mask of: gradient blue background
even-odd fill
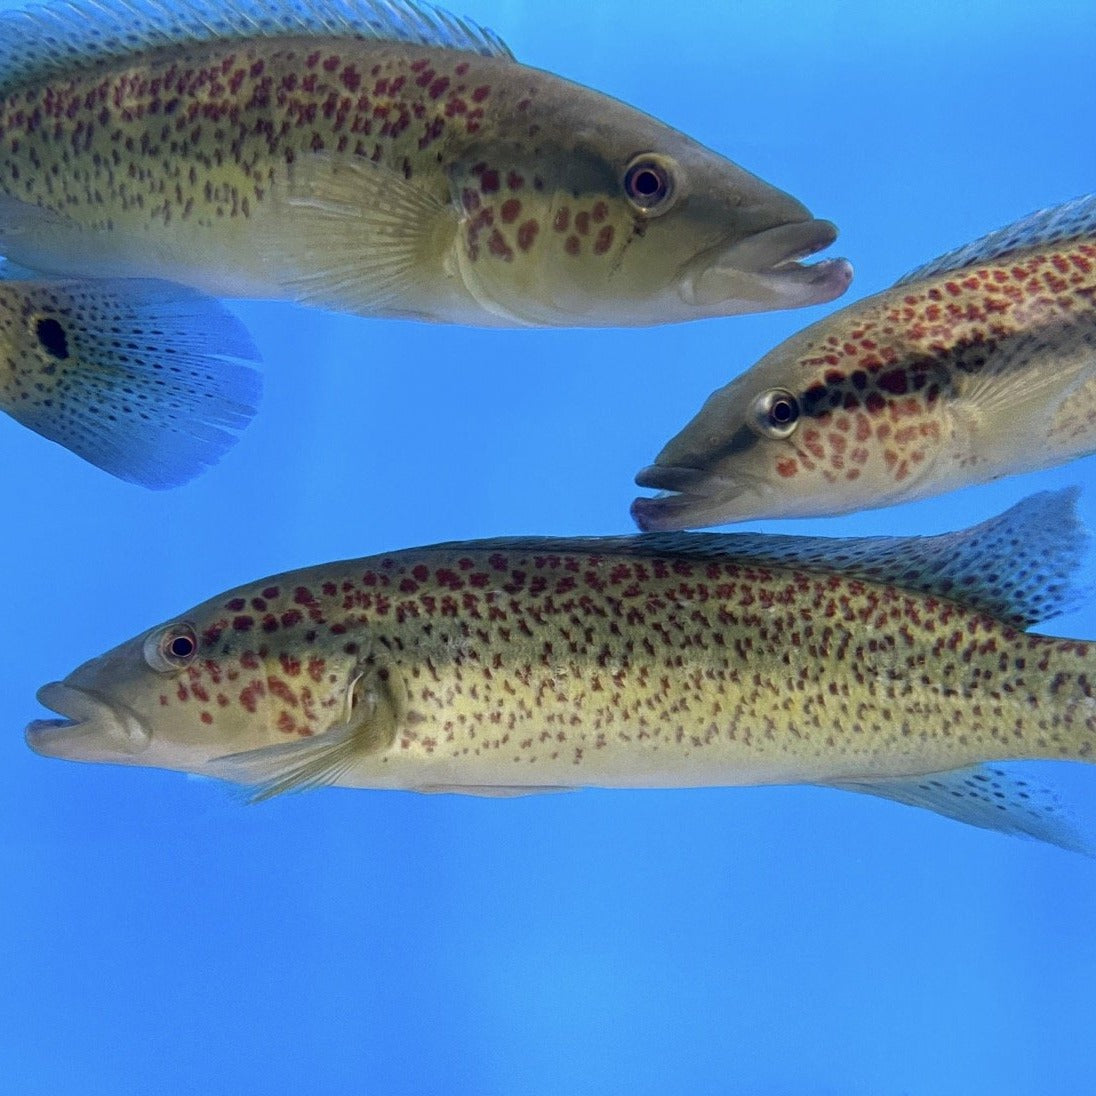
[[[116,482],[7,420],[0,421],[4,687],[0,696],[0,1093],[472,1094],[675,1093],[757,1096],[964,1096],[1096,1093],[1096,862],[867,798],[808,788],[574,794],[502,801],[331,790],[244,808],[222,786],[172,773],[69,764],[34,757],[22,742],[37,688],[86,658],[224,588],[287,568],[440,540],[523,533],[626,533],[632,477],[717,387],[826,308],[654,330],[487,332],[326,315],[273,304],[233,303],[266,356],[265,405],[240,444],[210,475],[177,492],[157,496]],[[1038,208],[1096,189],[1096,21],[1086,2],[904,4],[679,0],[666,4],[461,0],[460,9],[500,31],[522,60],[602,89],[662,117],[798,197],[843,230],[838,247],[858,268],[849,299],[877,291],[920,262]],[[1096,527],[1096,466],[1091,459],[1060,469],[850,519],[758,526],[832,534],[939,532],[983,519],[1037,488],[1082,482],[1086,520]],[[1096,773],[1079,765],[1031,767],[1061,789],[1096,834]],[[1096,603],[1049,625],[1058,634],[1096,639]]]

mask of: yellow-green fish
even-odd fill
[[[73,1],[0,16],[0,253],[25,266],[60,274],[164,277],[215,295],[279,298],[358,313],[480,325],[647,325],[818,303],[839,296],[852,278],[849,263],[835,259],[804,267],[797,260],[831,244],[837,231],[793,199],[683,135],[621,102],[517,62],[495,34],[414,0],[321,0],[308,6],[284,0],[233,7],[217,0]]]
[[[183,770],[248,783],[259,795],[325,785],[509,795],[582,786],[637,787],[810,783],[864,791],[928,807],[965,821],[1079,848],[1084,843],[1058,816],[1053,798],[982,762],[992,759],[1047,758],[1092,760],[1096,746],[1096,644],[1025,633],[1024,626],[1062,610],[1083,540],[1071,510],[1075,492],[1034,496],[1002,516],[964,532],[926,538],[835,539],[704,534],[569,540],[529,539],[444,544],[282,574],[232,590],[138,636],[39,690],[40,701],[65,717],[30,723],[27,741],[41,755]]]
[[[638,484],[670,493],[634,501],[633,514],[642,530],[667,530],[752,519],[836,514],[911,500],[1009,474],[1044,468],[1096,450],[1096,196],[1088,196],[1035,214],[942,257],[902,278],[893,288],[853,304],[792,337],[707,400],[700,412],[635,479]]]
[[[168,488],[190,480],[227,450],[253,416],[261,381],[251,364],[258,356],[243,326],[215,300],[175,284],[140,279],[28,279],[0,280],[0,408],[19,422],[118,477],[153,488]]]

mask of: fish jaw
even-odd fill
[[[26,727],[25,736],[28,746],[39,755],[69,760],[122,762],[143,752],[151,743],[151,735],[139,717],[134,713],[102,698],[91,691],[65,682],[52,682],[40,688],[36,696],[40,703],[58,713],[63,718],[34,720]]]
[[[632,518],[641,532],[668,532],[745,521],[764,516],[775,516],[774,507],[779,504],[770,485],[760,480],[732,479],[714,475],[697,468],[656,464],[640,470],[634,479],[638,486],[660,490],[660,494],[653,497],[636,497],[630,508]],[[778,516],[799,516],[791,513],[782,513]]]
[[[764,229],[729,245],[709,250],[696,258],[685,271],[680,290],[683,301],[707,315],[726,315],[809,306],[834,300],[847,290],[853,278],[853,267],[846,258],[829,258],[810,265],[799,261],[831,245],[837,237],[837,230],[831,221],[807,219]]]

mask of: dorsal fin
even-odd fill
[[[1076,198],[1063,204],[1038,211],[961,247],[954,249],[907,273],[896,282],[895,286],[910,284],[944,273],[957,270],[1043,245],[1057,244],[1096,233],[1096,194]]]
[[[906,590],[944,597],[1018,627],[1027,627],[1067,611],[1085,594],[1072,578],[1083,560],[1088,538],[1076,515],[1077,487],[1032,494],[1002,514],[965,530],[932,536],[839,538],[747,533],[657,533],[605,538],[506,538],[476,542],[479,549],[513,551],[646,557],[665,556],[722,559],[761,566],[793,567],[893,585]],[[434,551],[466,551],[469,545],[456,542],[435,546]]]
[[[512,59],[510,50],[494,32],[421,0],[267,0],[250,8],[215,0],[69,0],[65,3],[44,3],[0,14],[0,95],[26,83],[175,44],[296,35],[359,38],[412,43]]]

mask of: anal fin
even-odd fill
[[[827,781],[825,786],[869,794],[926,809],[967,824],[1042,841],[1089,856],[1096,856],[1096,849],[1077,829],[1054,793],[996,766],[980,765],[915,776]]]

